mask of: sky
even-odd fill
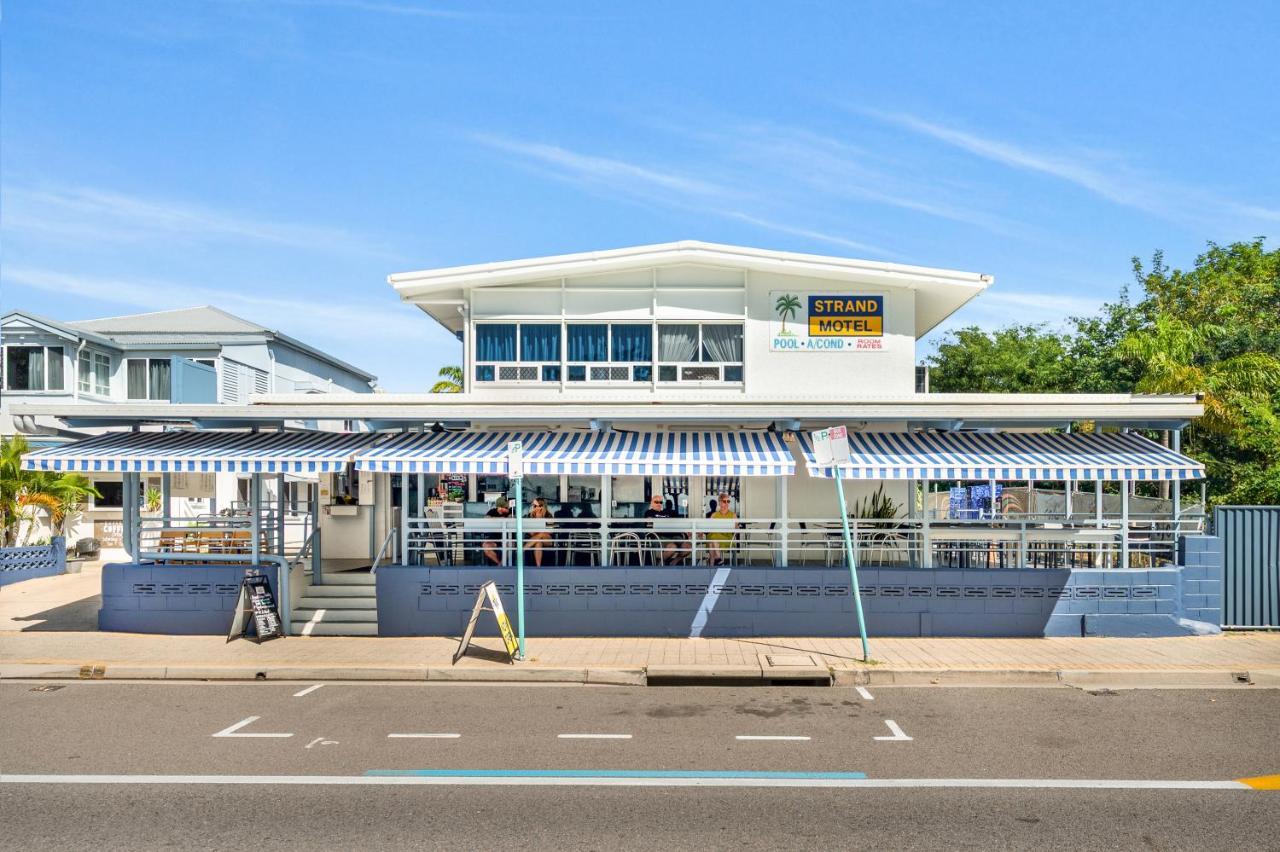
[[[1062,321],[1094,310],[1132,280],[1130,258],[1163,250],[1172,265],[1189,266],[1206,245],[1280,234],[1280,61],[1280,3],[1089,2],[417,2],[398,0],[8,0],[0,24],[0,306],[67,320],[212,304],[305,341],[378,375],[387,391],[426,391],[440,365],[460,362],[460,345],[424,314],[398,300],[385,278],[394,272],[691,239],[991,273],[996,285],[925,340],[922,352],[950,328]]]

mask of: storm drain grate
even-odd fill
[[[765,659],[770,667],[812,667],[820,665],[811,655],[805,654],[766,654]]]

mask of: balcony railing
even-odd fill
[[[850,519],[859,565],[972,569],[997,568],[1114,568],[1122,565],[1127,550],[1129,568],[1170,564],[1176,560],[1176,537],[1200,531],[1200,519],[1145,519],[1129,521],[1127,540],[1121,522],[1028,518],[922,522],[917,519]],[[638,566],[743,565],[805,567],[843,567],[846,558],[841,524],[831,519],[759,518],[736,520],[699,519],[523,520],[525,566]],[[515,561],[515,518],[449,519],[433,517],[406,519],[403,563],[443,566],[512,565]]]

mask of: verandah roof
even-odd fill
[[[23,468],[29,470],[85,472],[328,473],[340,471],[356,453],[382,436],[372,433],[171,431],[110,433],[77,442],[26,454],[22,461]]]
[[[1204,478],[1204,465],[1133,433],[1093,433],[862,432],[849,434],[850,460],[839,467],[843,479],[1034,480],[1067,481],[1089,480],[1118,481],[1192,480]],[[832,466],[819,466],[806,434],[799,436],[807,471],[814,477],[833,478]]]
[[[793,476],[796,462],[778,433],[757,431],[706,432],[474,432],[410,433],[397,436],[361,452],[355,459],[357,469],[382,472],[507,474],[507,444],[517,440],[523,442],[523,468],[528,474]]]

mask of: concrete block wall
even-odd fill
[[[180,635],[225,635],[229,629],[241,582],[248,573],[265,574],[274,596],[278,587],[277,567],[273,565],[252,566],[223,564],[181,565],[144,563],[140,564],[106,564],[102,572],[102,605],[99,612],[99,629],[106,631]]]
[[[1186,620],[1202,625],[1205,632],[1220,632],[1223,612],[1223,557],[1220,539],[1215,536],[1188,536],[1180,540],[1179,553],[1179,562],[1182,566],[1181,613]]]
[[[66,569],[66,539],[60,535],[51,539],[50,544],[28,547],[0,548],[0,587],[30,579],[52,576],[64,573]]]
[[[526,571],[526,611],[530,636],[856,636],[857,624],[848,571],[841,569],[782,568],[534,568]],[[942,570],[866,568],[858,573],[869,634],[884,636],[1163,636],[1207,632],[1201,625],[1187,622],[1183,602],[1184,568],[1127,570]],[[493,579],[514,618],[515,571],[511,569],[386,566],[378,570],[377,591],[380,636],[459,635],[483,581]],[[482,635],[494,634],[492,618],[481,619]]]

